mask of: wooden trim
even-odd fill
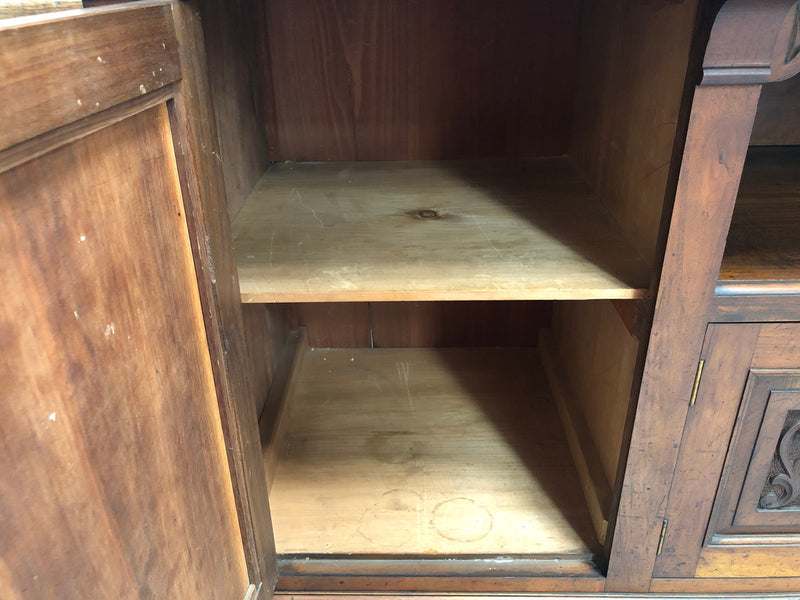
[[[174,96],[176,84],[170,84],[154,92],[127,101],[108,109],[25,141],[0,151],[0,173],[26,162],[69,143],[77,140],[164,102]]]
[[[218,140],[205,67],[205,53],[201,26],[197,12],[190,3],[173,3],[172,7],[181,68],[185,76],[181,81],[170,112],[183,197],[193,205],[195,218],[189,220],[210,354],[220,409],[220,418],[228,452],[228,458],[250,582],[265,588],[268,596],[277,582],[277,568],[264,469],[258,433],[258,426],[253,395],[238,284],[221,166],[214,156],[218,153]]]
[[[181,73],[173,23],[168,5],[155,5],[123,10],[92,10],[70,11],[46,16],[15,19],[0,24],[0,45],[3,49],[0,74],[5,93],[17,100],[0,105],[0,149],[4,149],[168,85],[180,79]],[[65,40],[80,40],[79,44],[64,43]],[[63,75],[70,72],[70,79]]]
[[[664,516],[663,512],[671,483],[709,312],[746,153],[761,86],[713,87],[696,89],[660,283],[652,329],[655,334],[650,341],[615,527],[615,536],[610,554],[607,591],[644,592],[648,590]]]
[[[269,393],[259,420],[260,438],[267,479],[267,489],[271,490],[288,426],[288,416],[290,412],[289,402],[303,358],[308,348],[306,328],[304,327],[290,333],[283,351],[279,360]]]
[[[594,564],[586,560],[553,560],[524,557],[506,558],[463,558],[445,557],[434,559],[404,558],[400,559],[353,558],[344,557],[335,559],[301,558],[282,560],[277,595],[283,592],[392,592],[396,593],[425,591],[426,595],[439,592],[454,593],[509,592],[532,593],[538,592],[589,593],[601,591],[605,580]]]
[[[651,594],[658,594],[658,597],[666,597],[670,594],[689,594],[691,598],[697,598],[711,593],[716,598],[722,598],[732,594],[740,594],[745,593],[756,594],[760,598],[765,598],[764,593],[800,592],[800,577],[771,577],[769,578],[713,579],[691,578],[659,578],[652,581],[650,588]]]
[[[796,296],[800,295],[800,281],[718,281],[715,290],[715,296],[720,297],[745,296]]]
[[[587,425],[567,385],[568,378],[561,366],[556,342],[551,330],[542,329],[539,336],[539,350],[544,368],[566,436],[596,534],[600,543],[604,543],[607,530],[611,490],[605,475]]]
[[[736,85],[759,84],[787,79],[800,72],[800,44],[795,31],[799,8],[797,0],[728,0],[719,13],[714,23],[703,65],[704,75],[702,85]]]

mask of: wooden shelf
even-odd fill
[[[269,168],[236,218],[233,228],[242,298],[246,302],[541,299],[641,298],[649,284],[649,271],[643,260],[625,240],[619,228],[565,158],[521,160],[409,162],[276,163]]]
[[[591,556],[597,549],[592,524],[559,419],[534,349],[340,349],[307,351],[288,397],[278,469],[269,495],[278,553],[283,554],[329,554],[496,555]]]
[[[746,161],[718,281],[718,293],[783,293],[800,293],[800,146],[751,148]]]

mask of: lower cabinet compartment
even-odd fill
[[[259,424],[279,573],[278,590],[288,591],[567,592],[602,592],[615,482],[609,468],[622,456],[621,428],[625,419],[637,342],[622,306],[603,300],[578,303],[323,303],[299,305],[248,305],[246,312],[253,369],[271,356],[260,391]]]
[[[287,397],[275,437],[278,456],[269,496],[279,555],[526,555],[591,557],[599,550],[577,473],[535,348],[374,349],[309,349],[300,355],[302,361]]]

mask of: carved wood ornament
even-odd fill
[[[783,509],[796,505],[800,499],[800,417],[789,420],[789,425],[780,438],[774,461],[778,466],[778,473],[774,474],[774,467],[770,473],[759,501],[759,508],[770,510]]]

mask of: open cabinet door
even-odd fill
[[[189,6],[150,2],[0,21],[0,277],[3,293],[0,309],[2,412],[0,427],[0,585],[2,598],[254,598],[267,596],[274,585],[275,559],[255,415],[245,370],[238,283],[233,269],[223,183],[213,157],[216,135],[205,82],[202,35]]]

